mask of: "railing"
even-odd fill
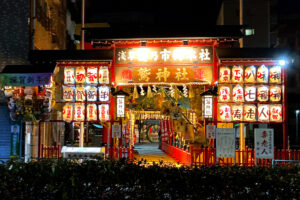
[[[115,159],[128,158],[129,160],[133,160],[134,155],[133,148],[131,147],[116,147],[112,148],[106,148],[106,155],[111,155],[111,157]]]
[[[168,144],[164,142],[162,142],[161,148],[162,146],[162,151],[163,151],[167,154],[173,158],[178,162],[187,166],[190,166],[191,164],[191,154],[189,152],[182,149]]]
[[[41,154],[40,158],[60,158],[61,156],[61,147],[60,145],[54,146],[46,146],[42,144],[41,147]]]

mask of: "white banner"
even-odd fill
[[[216,131],[216,155],[217,157],[230,158],[234,158],[235,156],[235,135],[234,128],[217,128]]]
[[[112,125],[112,138],[121,138],[121,125]]]
[[[254,133],[255,151],[255,158],[273,159],[274,157],[274,129],[268,129],[256,128],[255,130],[254,128]]]
[[[216,126],[214,125],[206,125],[206,138],[207,138],[210,139],[208,138],[215,139],[216,137]]]

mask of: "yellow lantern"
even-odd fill
[[[87,70],[87,74],[86,83],[89,84],[97,84],[98,82],[98,69],[95,67],[88,67]]]
[[[64,84],[73,84],[75,83],[74,68],[69,67],[65,67],[64,70]]]
[[[98,120],[97,119],[97,108],[96,104],[87,104],[87,120],[92,121]]]
[[[254,86],[246,86],[245,89],[245,100],[249,102],[255,101],[256,99],[256,87]]]
[[[258,104],[258,121],[261,122],[269,122],[270,114],[269,105],[267,104]]]
[[[97,101],[97,87],[93,86],[88,86],[87,88],[86,86],[86,91],[87,101]]]
[[[219,76],[219,82],[222,83],[228,83],[230,82],[230,78],[231,72],[230,68],[226,66],[227,67],[220,67]]]
[[[231,113],[231,109],[230,105],[226,104],[218,104],[219,111],[218,113],[220,121],[225,122],[231,122],[232,120]]]
[[[258,86],[257,91],[257,100],[261,102],[265,102],[269,100],[269,87],[267,86]]]
[[[240,66],[233,66],[232,69],[232,83],[242,83],[243,81],[243,68]]]
[[[63,100],[66,101],[73,101],[73,94],[74,96],[73,91],[73,87],[63,87]]]
[[[278,102],[281,101],[281,88],[278,86],[271,86],[270,89],[270,101],[274,102]]]
[[[82,84],[80,83],[85,83],[85,68],[83,67],[76,67],[76,83]]]
[[[243,105],[241,104],[234,104],[231,106],[232,116],[232,121],[243,121]]]
[[[108,121],[109,119],[109,105],[107,104],[102,104],[98,105],[99,120],[102,121]]]
[[[84,101],[86,96],[85,88],[83,87],[76,87],[75,92],[75,97],[76,101]]]
[[[260,65],[262,66],[258,67],[257,72],[257,82],[260,83],[268,83],[268,79],[269,75],[268,77],[269,72],[267,67],[264,65]]]
[[[219,98],[218,96],[219,102],[229,102],[231,100],[230,96],[231,90],[230,92],[230,87],[228,86],[220,86],[219,89]]]
[[[244,79],[245,83],[255,83],[256,79],[256,67],[252,65],[253,66],[248,66],[245,68],[245,72]]]
[[[99,72],[99,77],[98,75],[99,79],[99,83],[104,84],[109,84],[109,74],[108,67],[100,67]]]
[[[245,104],[244,107],[244,121],[253,122],[257,121],[256,120],[256,106],[252,104]]]
[[[232,97],[234,102],[243,102],[244,100],[244,91],[243,87],[239,86],[241,85],[236,85],[233,89],[233,93]]]
[[[272,83],[275,83],[280,84],[281,82],[281,67],[279,66],[274,66],[270,67],[270,81],[268,82]]]
[[[74,112],[74,120],[77,121],[84,121],[85,119],[85,107],[83,103],[75,103]]]
[[[66,121],[72,121],[73,119],[73,105],[71,104],[65,104],[63,107],[63,120]]]
[[[271,105],[270,106],[270,121],[273,122],[282,122],[282,105],[280,104],[273,104]]]

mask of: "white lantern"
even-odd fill
[[[281,87],[277,86],[271,86],[270,89],[270,101],[274,102],[278,102],[281,101]]]
[[[280,84],[281,82],[281,67],[279,66],[274,66],[270,67],[270,81],[268,82],[272,83],[275,83]]]
[[[219,82],[222,83],[229,83],[230,81],[230,79],[231,71],[229,67],[220,67],[219,76]]]
[[[256,79],[256,67],[252,65],[253,66],[247,66],[245,69],[245,75],[244,79],[245,83],[255,83]]]
[[[232,120],[231,113],[231,109],[230,105],[224,104],[219,104],[219,117],[220,121],[225,122],[231,122]]]
[[[85,119],[85,107],[83,103],[75,103],[74,114],[74,120],[77,121],[84,121]]]
[[[246,86],[245,89],[245,100],[249,102],[255,101],[256,99],[256,87],[254,86]]]
[[[232,121],[243,121],[243,105],[241,104],[234,104],[231,106],[232,116]]]
[[[204,95],[202,98],[203,105],[202,103],[203,112],[201,113],[203,113],[203,117],[206,118],[212,118],[213,116],[213,96],[211,95]]]
[[[233,89],[233,93],[232,97],[234,102],[243,102],[244,100],[244,91],[243,87],[239,86],[241,85],[236,85]]]
[[[69,67],[65,67],[64,70],[64,83],[67,84],[74,84],[75,82],[74,68]]]
[[[230,95],[230,87],[228,86],[220,86],[219,89],[219,98],[218,96],[219,102],[229,102],[231,100]]]
[[[89,121],[93,121],[97,120],[97,108],[96,104],[87,104],[87,120]]]
[[[85,89],[84,87],[76,87],[75,91],[76,101],[85,101],[86,94]]]
[[[76,83],[83,84],[81,83],[85,83],[85,68],[83,67],[77,67],[76,70]]]
[[[73,119],[73,105],[71,104],[65,104],[63,107],[63,120],[66,121],[72,121]]]
[[[282,122],[282,105],[280,104],[273,104],[271,105],[270,106],[270,121],[273,122]]]
[[[243,68],[240,66],[233,66],[232,69],[232,83],[242,83],[243,81]]]
[[[258,121],[261,122],[269,122],[270,114],[269,105],[267,104],[258,104]]]
[[[97,84],[98,82],[98,69],[95,67],[89,67],[87,68],[87,72],[86,83],[89,84]]]
[[[244,107],[244,121],[251,122],[255,122],[256,120],[256,106],[252,104],[245,104]]]
[[[108,121],[109,119],[109,105],[107,104],[102,104],[98,105],[99,120],[102,121]]]
[[[104,84],[109,84],[109,74],[108,67],[100,67],[99,72],[99,83]]]
[[[88,86],[87,88],[86,86],[86,91],[87,101],[97,101],[97,87],[93,86]]]
[[[99,100],[102,101],[109,101],[109,87],[107,86],[100,86],[99,89]]]
[[[267,86],[258,86],[257,91],[257,100],[261,102],[265,102],[269,100],[269,87]]]
[[[268,79],[269,75],[268,75],[269,73],[268,68],[264,65],[260,65],[262,66],[258,67],[257,72],[257,82],[260,83],[268,83]]]
[[[74,96],[73,91],[73,87],[63,87],[63,97],[64,101],[73,101],[73,94]]]

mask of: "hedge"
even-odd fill
[[[144,167],[139,164],[130,163],[125,160],[118,161],[100,160],[88,160],[81,163],[68,160],[59,159],[57,160],[47,160],[25,163],[11,160],[0,165],[0,195],[1,199],[242,199],[296,199],[300,198],[300,168],[295,167],[285,168],[281,167],[271,168],[256,167],[252,168],[240,167],[235,166],[231,167],[223,167],[219,166],[209,167],[203,167],[191,169],[183,167],[179,168],[155,164],[152,166]]]

